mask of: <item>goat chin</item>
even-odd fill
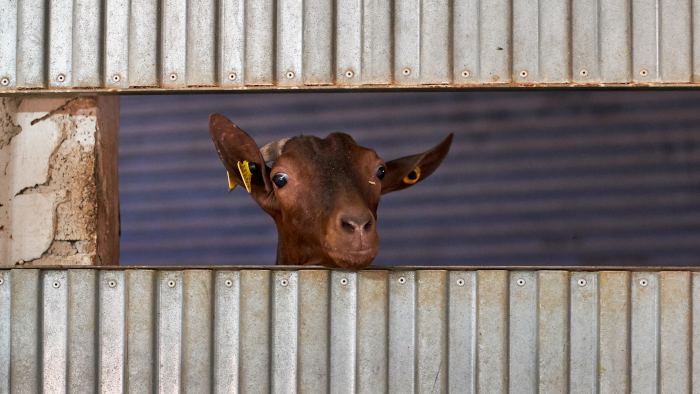
[[[378,253],[378,248],[376,247],[362,250],[344,250],[337,248],[327,248],[327,253],[340,268],[355,270],[358,270],[366,268],[370,265]]]

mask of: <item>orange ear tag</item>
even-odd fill
[[[420,178],[420,176],[421,172],[419,167],[417,166],[405,177],[403,178],[403,182],[406,184],[411,185],[416,183]]]
[[[249,168],[249,164],[248,161],[239,162],[237,164],[239,170],[243,181],[245,186],[248,193],[251,193],[251,182],[252,174]]]
[[[229,194],[237,185],[237,184],[228,171],[227,170],[227,174],[229,189]]]

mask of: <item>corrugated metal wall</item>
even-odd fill
[[[274,264],[277,238],[274,223],[240,187],[227,195],[226,175],[206,128],[209,113],[221,112],[253,136],[261,146],[271,140],[304,133],[322,136],[337,130],[351,134],[359,143],[375,149],[385,160],[425,151],[454,131],[454,144],[442,167],[429,179],[409,189],[384,196],[378,210],[380,249],[374,265],[606,265],[687,266],[700,264],[700,94],[691,92],[505,92],[497,93],[411,93],[122,97],[120,146],[121,264]]]
[[[164,89],[215,89],[374,86],[440,86],[562,84],[568,85],[649,84],[696,84],[700,75],[700,11],[688,0],[488,0],[366,0],[132,0],[0,0],[0,91],[20,92],[83,90],[141,91]]]
[[[372,270],[357,272],[314,270],[176,270],[17,269],[0,271],[0,393],[219,393],[518,393],[696,393],[700,386],[700,342],[700,307],[700,273],[683,271],[647,272]]]

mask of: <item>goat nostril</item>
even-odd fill
[[[350,233],[354,232],[355,228],[355,225],[351,222],[344,220],[342,220],[342,225],[343,229]]]
[[[367,222],[364,226],[364,230],[366,231],[370,231],[372,227],[372,222],[371,220]]]

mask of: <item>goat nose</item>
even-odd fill
[[[341,226],[346,232],[351,233],[363,231],[368,231],[372,228],[373,224],[373,217],[370,212],[366,212],[358,215],[341,215],[340,219],[341,223],[340,222]]]

